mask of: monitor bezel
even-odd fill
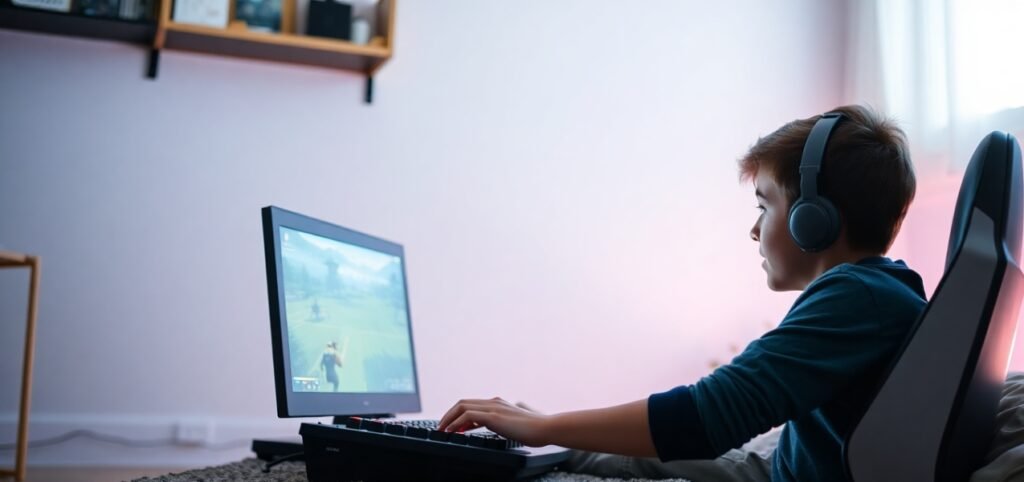
[[[399,244],[308,216],[273,206],[262,207],[262,219],[270,317],[270,322],[278,418],[329,416],[354,416],[372,414],[418,413],[421,409],[416,361],[404,250]],[[408,325],[414,389],[413,393],[350,393],[292,392],[291,387],[291,374],[287,338],[287,317],[284,310],[283,274],[280,239],[280,227],[292,229],[399,257],[401,264],[403,286]]]

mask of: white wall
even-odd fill
[[[33,439],[81,426],[143,438],[166,438],[175,422],[193,416],[211,422],[216,443],[296,431],[297,421],[276,421],[259,209],[271,203],[404,243],[425,416],[437,417],[460,397],[502,396],[552,410],[592,407],[638,399],[695,379],[781,318],[794,295],[769,293],[748,231],[756,215],[752,189],[737,182],[735,160],[755,139],[785,122],[841,103],[843,16],[840,2],[651,2],[629,10],[620,2],[401,2],[395,56],[377,77],[375,104],[361,104],[362,78],[334,71],[173,52],[164,53],[158,81],[143,80],[145,50],[132,46],[0,30],[0,246],[42,255],[43,269],[33,409]],[[31,450],[33,463],[209,463],[241,457],[246,450],[126,449],[85,441]],[[17,387],[25,275],[6,271],[0,277],[0,386]],[[0,391],[1,442],[12,440],[18,390]]]

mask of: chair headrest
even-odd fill
[[[1019,266],[1021,261],[1022,219],[1022,204],[1021,149],[1015,137],[1005,132],[995,131],[986,136],[975,151],[966,170],[957,201],[950,235],[945,268],[947,271],[963,244],[974,208],[978,208],[995,222],[995,236],[997,241],[1003,244],[1007,257]]]

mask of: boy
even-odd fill
[[[838,238],[818,252],[802,251],[790,234],[788,212],[801,193],[799,165],[808,134],[821,116],[790,122],[756,143],[740,161],[741,180],[753,180],[760,214],[749,234],[759,244],[769,289],[803,291],[779,326],[751,343],[738,357],[692,385],[681,386],[634,402],[608,408],[544,415],[498,399],[460,401],[439,421],[443,430],[461,430],[484,426],[501,435],[535,446],[553,444],[576,449],[570,468],[606,476],[713,478],[717,480],[768,479],[775,481],[846,480],[841,452],[843,438],[867,403],[877,382],[926,304],[921,278],[903,263],[882,256],[892,244],[914,195],[916,183],[902,130],[869,109],[859,106],[846,106],[833,110],[842,114],[829,139],[817,180],[819,193],[830,200],[840,215]],[[731,450],[783,423],[777,446],[770,459]]]

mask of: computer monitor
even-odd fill
[[[377,415],[419,412],[421,408],[416,369],[405,272],[404,252],[401,245],[273,206],[262,208],[263,228],[278,417]]]

